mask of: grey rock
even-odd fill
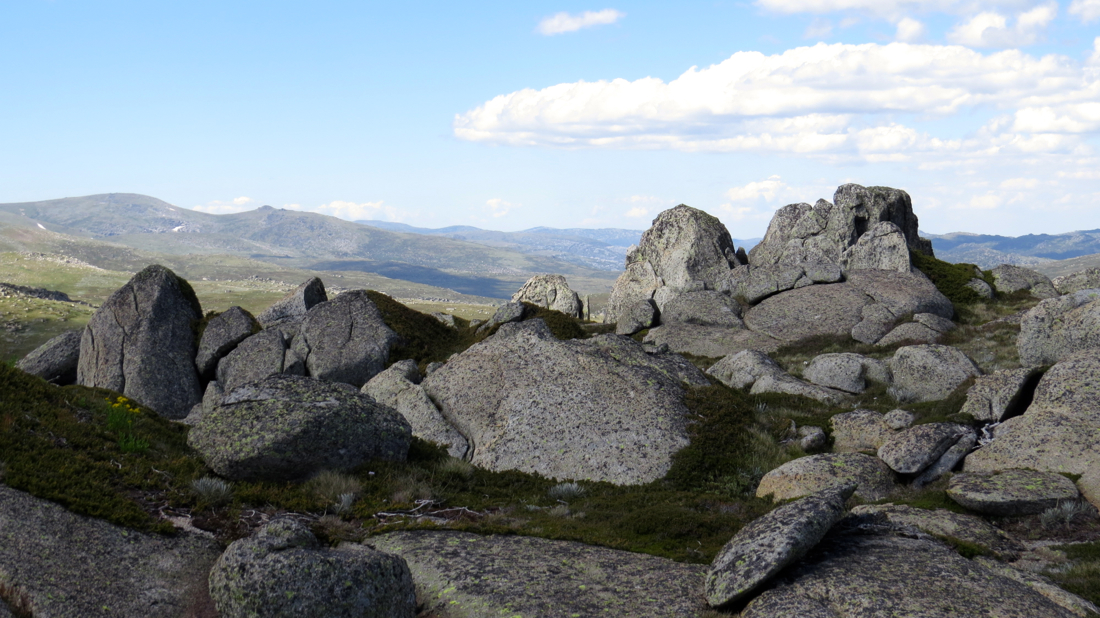
[[[193,426],[197,425],[205,413],[202,404],[196,404],[191,410],[186,417],[177,421],[189,426]]]
[[[502,326],[496,334],[460,353],[424,380],[423,387],[448,421],[471,443],[470,462],[490,470],[519,470],[559,479],[590,479],[622,484],[649,482],[664,475],[671,464],[671,455],[687,444],[687,408],[683,405],[684,384],[707,385],[705,377],[684,358],[670,354],[647,354],[643,346],[627,338],[605,334],[584,340],[558,341],[540,319]]]
[[[564,276],[558,275],[536,275],[528,280],[511,298],[511,302],[527,302],[542,307],[558,311],[575,318],[582,318],[583,307],[579,296],[569,286]]]
[[[788,462],[764,475],[756,491],[757,498],[771,496],[773,500],[778,501],[801,497],[833,487],[856,484],[855,495],[865,501],[874,501],[884,498],[896,488],[894,475],[882,461],[875,457],[858,453],[824,453],[804,457]]]
[[[732,388],[742,389],[752,386],[756,381],[765,376],[772,376],[787,373],[778,364],[765,353],[754,350],[745,350],[738,353],[727,356],[714,365],[707,369],[706,373],[713,376],[723,383]]]
[[[194,363],[196,345],[191,325],[202,317],[201,308],[188,283],[163,266],[153,265],[144,269],[108,298],[92,317],[82,335],[77,381],[81,385],[114,390],[152,409],[162,416],[173,419],[183,418],[202,397],[201,385]]]
[[[640,301],[651,299],[658,288],[667,287],[676,293],[698,289],[718,289],[719,282],[727,276],[730,269],[740,264],[729,232],[718,219],[702,211],[683,205],[659,213],[652,226],[642,236],[639,245],[628,252],[625,271],[618,279],[613,287],[607,308],[608,321],[619,322],[623,313]]]
[[[975,562],[992,571],[1026,585],[1034,591],[1081,618],[1089,618],[1100,613],[1100,608],[1088,601],[1063,589],[1044,576],[1012,566],[985,556],[976,556]]]
[[[294,351],[304,358],[309,375],[320,380],[345,383],[360,387],[385,368],[391,347],[402,340],[385,322],[380,312],[364,290],[352,290],[341,294],[332,300],[317,304],[308,312],[302,322],[300,332],[295,338]],[[308,350],[308,354],[300,354],[303,346]]]
[[[1075,293],[1082,290],[1100,288],[1100,268],[1091,268],[1058,277],[1052,280],[1052,284],[1058,293],[1065,295]]]
[[[973,291],[982,298],[987,299],[992,299],[994,296],[993,288],[984,280],[979,278],[973,278],[965,284],[965,287]]]
[[[443,366],[445,364],[441,362],[432,362],[427,365],[425,372],[425,376],[430,375]]]
[[[188,433],[188,444],[197,450],[209,467],[221,476],[236,480],[259,481],[282,481],[306,478],[322,470],[349,470],[373,458],[391,461],[404,461],[411,441],[411,427],[394,409],[378,404],[370,397],[339,386],[300,376],[275,375],[228,392],[219,406],[209,413]]]
[[[963,514],[941,509],[931,510],[887,503],[880,505],[858,505],[851,510],[852,515],[882,515],[893,525],[905,528],[915,528],[923,532],[942,539],[961,541],[982,547],[1002,560],[1017,560],[1024,549],[1022,545],[1004,532],[977,516]]]
[[[313,277],[300,285],[297,289],[289,293],[257,316],[257,320],[265,329],[279,324],[300,321],[313,306],[328,300],[327,294],[323,283],[319,278]]]
[[[740,317],[741,309],[737,302],[728,295],[717,291],[694,291],[680,294],[663,307],[660,314],[661,324],[667,324],[673,322],[737,329],[744,329],[744,324]]]
[[[749,329],[786,342],[791,342],[819,335],[841,337],[847,336],[860,321],[862,308],[873,300],[847,282],[832,284],[816,285],[790,290],[765,299],[744,313],[744,322]]]
[[[994,285],[998,293],[1007,294],[1021,290],[1028,290],[1032,296],[1042,299],[1052,298],[1060,295],[1049,278],[1033,270],[1010,264],[1003,264],[992,269],[994,280]]]
[[[929,328],[940,333],[946,333],[956,329],[956,324],[949,319],[939,315],[928,313],[918,313],[913,316],[914,322],[920,323]]]
[[[882,414],[871,410],[855,410],[835,415],[830,419],[834,443],[833,450],[839,452],[877,451],[884,444],[895,435],[896,431],[887,424]]]
[[[1000,618],[1071,618],[1073,614],[1022,583],[997,573],[961,556],[944,544],[935,540],[859,533],[848,535],[829,535],[801,561],[780,575],[772,589],[751,603],[741,614],[742,618],[801,618],[805,616],[827,616],[831,618],[864,618],[874,616],[940,617],[945,616],[996,616]],[[801,613],[805,607],[814,608],[808,613]]]
[[[453,315],[440,312],[432,312],[430,315],[435,318],[442,323],[450,327],[455,328],[456,324],[455,319]]]
[[[859,237],[856,243],[842,252],[839,263],[845,271],[873,269],[908,273],[911,269],[908,244],[905,235],[897,225],[889,221],[883,221],[873,225]]]
[[[282,517],[267,523],[250,537],[233,542],[215,564],[210,573],[210,594],[222,618],[280,617],[353,618],[413,618],[416,614],[416,597],[413,581],[408,566],[402,558],[355,544],[343,544],[335,549],[324,549],[306,525],[288,517]]]
[[[862,393],[866,388],[868,379],[886,383],[892,381],[888,366],[883,361],[852,353],[832,353],[816,356],[803,371],[803,377],[813,383],[855,394]]]
[[[403,557],[410,567],[424,613],[443,618],[520,615],[526,618],[548,618],[607,615],[646,618],[677,618],[701,615],[706,608],[701,585],[706,566],[676,562],[660,557],[571,542],[519,536],[482,535],[463,532],[418,530],[389,533],[368,538],[366,542],[378,549]]]
[[[260,330],[260,325],[250,313],[238,306],[233,306],[208,321],[199,344],[195,362],[199,375],[207,380],[212,379],[219,361],[236,347],[242,341]]]
[[[822,428],[814,426],[804,426],[798,428],[799,446],[803,451],[811,451],[824,448],[827,444],[827,436]]]
[[[616,334],[623,335],[630,335],[651,327],[657,324],[657,309],[653,300],[643,299],[620,308],[617,315]]]
[[[852,338],[862,343],[873,344],[879,341],[893,329],[898,320],[897,316],[883,305],[878,303],[873,303],[864,306],[861,311],[860,320],[851,330]]]
[[[1100,348],[1100,301],[1100,289],[1086,289],[1067,295],[1042,301],[1024,315],[1021,321],[1021,330],[1016,342],[1021,364],[1025,366],[1035,366],[1055,363],[1078,351]]]
[[[370,396],[379,403],[396,410],[409,422],[414,436],[445,446],[451,456],[464,459],[469,449],[469,445],[465,437],[456,430],[442,415],[419,383],[419,377],[415,361],[405,360],[393,364],[389,368],[375,376],[363,386],[362,392]]]
[[[284,373],[288,344],[285,333],[276,328],[262,331],[247,338],[218,363],[217,374],[217,381],[221,386],[223,393],[230,393],[241,386],[261,380],[269,376]],[[294,374],[305,373],[301,371],[296,373],[288,372]]]
[[[211,411],[220,404],[224,395],[224,390],[218,381],[210,381],[204,393],[201,405],[203,409],[203,414]]]
[[[935,481],[945,474],[955,469],[959,464],[971,451],[977,443],[977,432],[970,428],[966,428],[965,433],[933,463],[924,470],[913,482],[914,487],[919,488]]]
[[[821,540],[832,526],[845,515],[845,503],[855,490],[855,484],[823,490],[779,507],[744,526],[722,549],[711,565],[706,578],[707,601],[712,607],[721,608],[727,607],[750,594],[786,567],[801,558]]]
[[[173,536],[149,534],[123,528],[98,519],[77,515],[56,504],[0,484],[0,568],[4,586],[22,593],[29,603],[32,615],[62,618],[176,618],[194,610],[205,593],[207,572],[221,551],[213,540],[186,533]]]
[[[981,375],[980,369],[963,352],[953,347],[935,344],[900,347],[889,362],[895,385],[911,393],[921,402],[944,399],[962,384],[971,378]]]
[[[1010,469],[1002,472],[989,474],[969,473],[956,474],[950,479],[947,494],[953,501],[967,508],[984,514],[998,516],[1015,516],[1037,514],[1062,502],[1078,499],[1080,494],[1072,481],[1057,473],[1018,469]]]
[[[847,273],[846,281],[851,285],[897,317],[927,313],[949,319],[954,316],[954,307],[949,299],[944,296],[926,276],[919,272],[899,272],[879,270],[860,270]]]
[[[895,430],[901,430],[910,427],[915,419],[914,414],[901,409],[896,409],[885,414],[884,419],[886,425]]]
[[[918,322],[911,322],[899,325],[893,329],[874,344],[882,347],[894,345],[901,343],[917,344],[928,343],[934,343],[940,339],[942,333]]]
[[[1022,405],[1025,394],[1025,388],[1038,374],[1036,368],[1019,368],[999,371],[976,378],[974,384],[967,392],[967,398],[960,412],[971,415],[976,421],[993,422],[1000,422],[1010,410],[1014,411]]]
[[[493,328],[503,324],[517,322],[521,321],[526,313],[526,309],[521,302],[511,302],[503,304],[495,311],[493,316],[483,324],[478,327],[479,334],[490,332]]]
[[[664,344],[673,352],[709,358],[720,358],[746,350],[754,350],[766,353],[774,352],[784,343],[767,335],[743,329],[698,325],[679,322],[671,322],[655,328],[651,328],[643,340],[658,346]]]
[[[933,464],[969,430],[966,426],[950,423],[930,423],[912,427],[893,436],[879,448],[878,455],[891,469],[902,474],[916,474]]]
[[[751,394],[777,393],[804,396],[827,404],[836,405],[842,403],[848,398],[847,393],[833,389],[808,383],[801,380],[784,372],[780,374],[765,375],[755,381],[750,390]]]
[[[809,284],[814,283],[805,276],[805,272],[800,264],[772,264],[761,266],[742,265],[732,270],[726,280],[721,283],[719,289],[753,304],[775,294],[803,286],[797,285],[801,280]]]
[[[79,363],[82,334],[82,330],[73,330],[61,334],[51,339],[37,348],[15,364],[17,368],[27,373],[44,379],[55,384],[64,386],[74,384],[77,378],[77,368]]]

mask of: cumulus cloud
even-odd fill
[[[900,20],[897,24],[897,28],[895,37],[898,41],[905,42],[916,42],[924,38],[926,31],[924,24],[917,20],[912,18],[907,17]]]
[[[647,218],[650,213],[650,209],[642,206],[635,206],[627,211],[623,216],[630,218]]]
[[[725,194],[727,198],[733,201],[741,201],[758,200],[762,198],[768,201],[774,201],[777,195],[783,190],[787,188],[786,184],[779,175],[772,175],[767,180],[750,182],[745,185],[729,189]]]
[[[193,210],[217,215],[238,213],[255,209],[259,205],[251,198],[243,196],[225,201],[215,200],[202,205],[193,206]]]
[[[951,42],[972,47],[1015,47],[1029,45],[1037,42],[1046,26],[1057,16],[1057,2],[1049,2],[1018,15],[1013,26],[1009,28],[1007,19],[1003,14],[992,12],[983,12],[972,17],[969,21],[959,24],[947,34],[947,39]]]
[[[537,31],[542,34],[548,36],[578,31],[578,30],[595,26],[612,24],[625,17],[625,13],[612,9],[604,9],[599,11],[588,11],[575,15],[565,12],[561,12],[544,19],[538,24]]]
[[[990,7],[1019,8],[1027,6],[1029,0],[756,0],[756,6],[775,12],[788,14],[803,13],[814,13],[818,14],[849,11],[856,11],[890,19],[914,12],[940,12],[958,14],[970,13]]]
[[[316,206],[304,206],[300,204],[287,204],[282,207],[289,210],[314,212],[351,221],[362,220],[377,220],[382,219],[392,221],[399,221],[402,215],[397,208],[385,204],[381,201],[360,203],[338,200]]]
[[[1083,22],[1087,24],[1100,19],[1100,0],[1073,0],[1068,9],[1068,13],[1076,16]]]
[[[496,218],[505,216],[514,208],[521,205],[511,203],[499,198],[493,198],[486,201],[487,206],[490,211],[492,217]]]

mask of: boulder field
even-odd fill
[[[311,279],[255,317],[239,307],[205,317],[190,284],[161,265],[144,268],[100,307],[84,330],[56,337],[18,363],[17,368],[55,383],[109,389],[171,420],[215,482],[299,487],[332,472],[395,470],[429,441],[448,454],[446,473],[469,477],[480,471],[559,481],[556,511],[575,518],[607,516],[572,512],[571,499],[587,487],[672,489],[672,474],[714,410],[691,403],[709,388],[754,398],[745,418],[778,434],[779,463],[755,471],[747,453],[739,471],[752,478],[745,497],[759,508],[708,564],[688,563],[577,542],[561,529],[546,536],[482,535],[433,525],[384,529],[388,517],[414,517],[434,499],[421,498],[413,508],[373,514],[380,524],[356,540],[318,533],[345,525],[344,493],[322,517],[292,512],[262,515],[250,531],[222,545],[189,529],[168,537],[125,529],[0,484],[0,611],[35,616],[704,616],[861,618],[873,616],[1071,617],[1096,615],[1100,609],[1029,569],[1030,544],[1009,524],[1069,508],[1095,518],[1100,501],[1100,291],[1094,272],[1052,281],[1033,271],[1008,265],[984,273],[962,265],[960,287],[988,298],[1033,296],[1010,323],[965,324],[942,275],[919,269],[935,258],[904,190],[846,184],[830,201],[788,205],[777,211],[762,242],[749,252],[737,248],[719,219],[684,204],[661,213],[632,249],[607,305],[608,325],[579,324],[591,310],[561,275],[531,278],[488,322],[462,331],[466,343],[435,359],[409,357],[407,332],[386,319],[384,299],[360,289],[329,295],[320,279]],[[1012,363],[995,365],[971,343],[997,332],[1012,332]],[[692,508],[743,509],[721,497],[734,477],[715,475]],[[453,315],[424,318],[445,333],[459,332]],[[911,498],[931,486],[942,502],[930,505]],[[747,450],[762,438],[726,435]]]

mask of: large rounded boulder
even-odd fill
[[[575,318],[582,318],[583,306],[577,293],[570,288],[564,276],[560,275],[536,275],[527,281],[511,298],[512,302],[526,302],[563,313]]]
[[[164,266],[153,265],[144,269],[108,298],[92,317],[83,333],[77,370],[77,382],[84,386],[105,388],[119,392],[168,418],[181,419],[202,399],[202,390],[195,364],[196,344],[193,327],[202,316],[201,307],[190,285]]]
[[[308,311],[293,342],[293,350],[305,360],[309,375],[317,379],[345,383],[360,387],[384,369],[389,357],[390,348],[402,340],[387,324],[365,290],[352,290],[341,294],[332,300],[319,303]]]
[[[227,393],[220,404],[204,415],[188,436],[188,442],[217,474],[231,479],[249,481],[278,481],[302,479],[322,470],[349,470],[371,459],[404,461],[411,442],[411,426],[399,413],[350,388],[299,376],[275,375]]]

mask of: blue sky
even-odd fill
[[[1055,233],[1100,226],[1100,0],[759,0],[747,2],[485,3],[270,2],[146,2],[10,0],[0,8],[0,203],[110,192],[145,193],[183,207],[221,214],[265,205],[323,212],[350,219],[377,218],[430,227],[463,224],[511,231],[535,226],[645,228],[661,209],[685,202],[719,216],[737,239],[762,235],[774,210],[788,203],[828,198],[845,181],[907,189],[925,232]]]

